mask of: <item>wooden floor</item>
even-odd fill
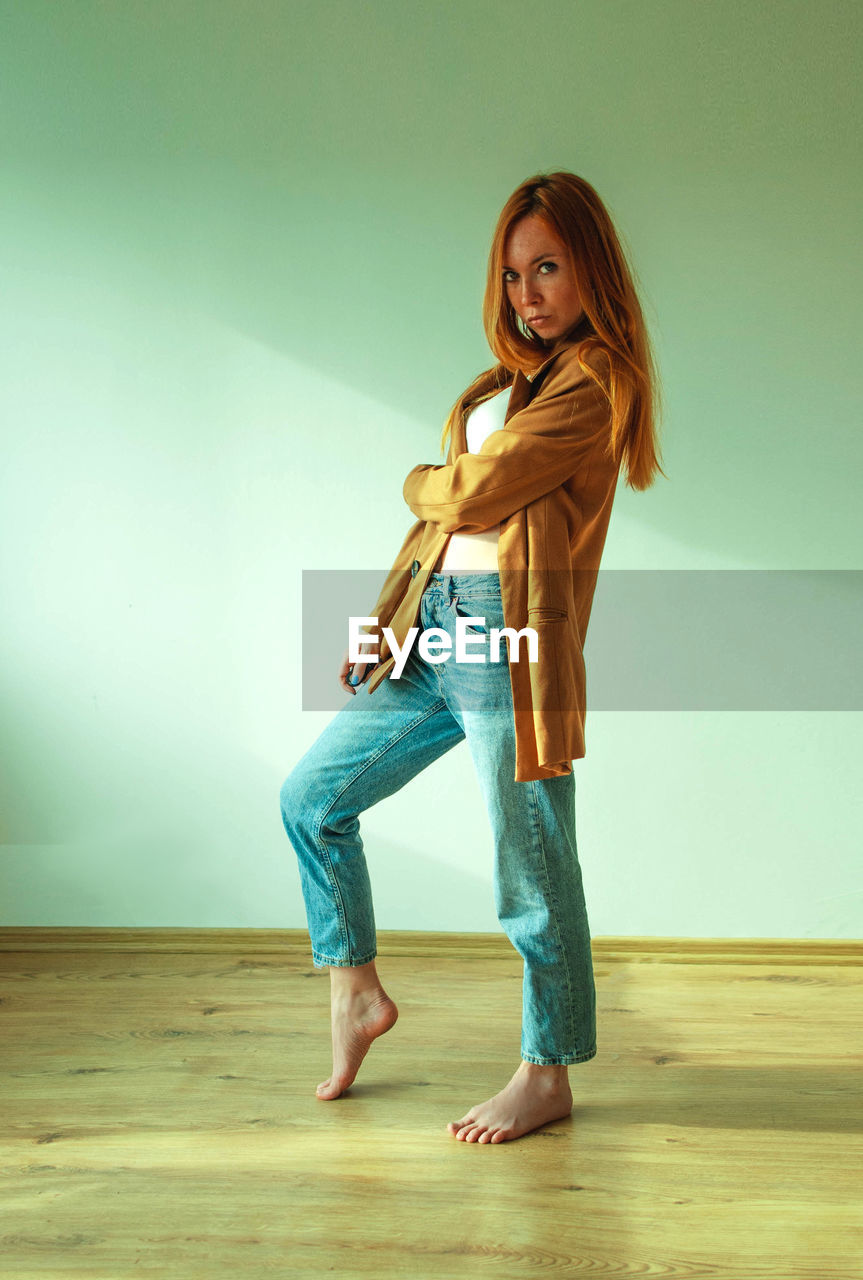
[[[469,1145],[451,1138],[445,1124],[503,1086],[519,1062],[521,962],[504,938],[379,934],[378,971],[401,1013],[395,1028],[373,1045],[354,1087],[334,1103],[318,1100],[313,1088],[330,1070],[329,977],[311,965],[306,934],[255,932],[124,931],[10,929],[0,932],[0,1003],[3,1100],[0,1265],[3,1280],[256,1277],[532,1278],[581,1276],[825,1280],[863,1277],[861,1046],[863,978],[857,944],[594,939],[599,1041],[597,1058],[568,1070],[576,1104],[571,1117],[510,1143]]]

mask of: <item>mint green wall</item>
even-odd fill
[[[631,249],[663,376],[665,479],[644,494],[619,485],[604,568],[859,568],[859,129],[859,5],[723,3],[349,3],[30,0],[0,4],[0,261],[2,656],[2,919],[9,924],[305,927],[297,870],[277,809],[280,782],[332,715],[299,710],[299,600],[303,568],[387,569],[413,517],[400,496],[403,477],[417,461],[437,461],[442,420],[465,384],[492,360],[479,322],[487,249],[498,210],[515,185],[537,170],[570,167],[598,187]],[[863,934],[859,856],[859,714],[591,714],[577,780],[579,844],[594,934],[851,937]],[[380,928],[495,930],[489,829],[465,743],[362,818]]]

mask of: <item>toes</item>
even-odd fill
[[[483,1143],[488,1143],[493,1139],[493,1135],[497,1132],[489,1129],[481,1133],[477,1141]]]
[[[341,1096],[347,1086],[342,1087],[338,1081],[331,1077],[330,1079],[317,1086],[316,1094],[325,1100],[332,1100],[337,1097]]]
[[[477,1141],[479,1137],[485,1130],[479,1126],[474,1126],[467,1135],[465,1140],[471,1142]]]

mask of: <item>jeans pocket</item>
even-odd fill
[[[453,610],[459,617],[476,619],[465,627],[465,633],[486,636],[492,626],[501,630],[504,624],[502,604],[499,596],[491,595],[481,597],[463,598],[453,597]]]

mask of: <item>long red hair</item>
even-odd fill
[[[576,342],[578,363],[607,396],[611,410],[610,455],[625,462],[627,485],[636,490],[648,489],[660,468],[656,421],[660,411],[661,395],[649,336],[629,265],[610,215],[594,188],[585,179],[565,170],[530,177],[513,192],[500,213],[491,244],[482,314],[485,333],[498,364],[478,375],[449,412],[441,438],[442,453],[460,415],[511,383],[516,369],[528,375],[537,369],[560,343]],[[504,248],[513,225],[530,214],[543,218],[566,245],[585,313],[571,330],[549,346],[522,325],[506,294],[502,268]]]

